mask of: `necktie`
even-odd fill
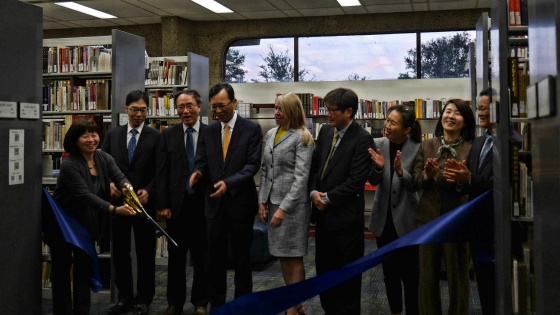
[[[133,129],[130,131],[132,135],[130,140],[128,144],[128,156],[129,164],[131,163],[134,153],[136,146],[136,135],[138,134],[138,130],[134,129]]]
[[[486,139],[480,156],[478,169],[480,169],[485,158],[489,152],[492,148],[493,139],[492,135],[488,135]]]
[[[223,159],[225,162],[227,151],[229,146],[231,134],[230,131],[230,126],[226,124],[225,127],[224,135],[223,140]]]
[[[187,180],[186,189],[189,194],[194,193],[194,190],[190,187],[189,182],[190,176],[192,172],[194,165],[194,147],[193,134],[194,128],[190,127],[188,127],[186,131],[187,135],[186,146],[186,155],[187,161],[188,175]]]
[[[336,141],[337,143],[338,137],[339,135],[337,130],[335,130],[329,153],[329,154],[325,163],[324,167],[322,171],[321,179],[323,179],[324,174],[329,163],[335,147]]]

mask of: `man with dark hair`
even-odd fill
[[[169,254],[168,265],[167,294],[168,308],[164,314],[168,315],[181,314],[187,296],[186,271],[187,255],[189,251],[193,262],[193,280],[191,294],[191,301],[195,308],[194,315],[207,315],[208,294],[206,287],[205,261],[206,249],[206,233],[204,215],[204,198],[206,191],[205,183],[199,183],[193,186],[189,185],[189,179],[194,167],[194,159],[198,150],[197,141],[206,127],[199,119],[201,104],[201,96],[196,90],[186,90],[178,92],[175,96],[175,104],[182,123],[163,130],[163,139],[159,150],[163,158],[158,169],[158,212],[159,216],[167,219],[167,228],[171,237],[178,243],[178,248],[170,243],[168,247]]]
[[[257,193],[254,178],[260,167],[263,134],[260,125],[239,116],[235,111],[237,104],[233,88],[228,84],[224,83],[213,86],[209,93],[211,109],[218,121],[207,127],[199,139],[195,168],[190,180],[193,186],[201,180],[207,180],[207,189],[205,211],[208,233],[208,246],[209,258],[208,269],[211,310],[225,304],[227,288],[226,262],[229,238],[231,245],[235,270],[235,298],[248,293],[252,292],[252,281],[250,253],[254,220],[258,209]]]
[[[155,293],[155,231],[149,221],[139,216],[133,217],[119,217],[114,218],[112,225],[112,236],[113,254],[112,259],[115,270],[114,280],[118,290],[118,303],[108,310],[108,314],[119,314],[126,313],[133,308],[134,314],[148,314],[148,309]],[[157,149],[162,136],[160,132],[144,124],[147,113],[148,98],[145,92],[136,89],[127,95],[124,109],[128,116],[128,123],[124,126],[113,128],[107,132],[102,146],[102,150],[113,156],[119,168],[130,181],[137,193],[140,201],[151,216],[155,215],[155,180],[157,160]],[[131,258],[131,229],[134,233],[134,237],[137,260],[137,294],[134,298]],[[111,182],[111,196],[114,200],[113,204],[123,204],[121,191]]]
[[[367,150],[374,147],[373,140],[370,134],[353,120],[358,106],[358,97],[352,90],[339,88],[329,92],[324,98],[327,108],[327,114],[330,126],[325,126],[321,128],[315,147],[309,180],[310,195],[313,205],[312,217],[316,224],[316,266],[318,275],[340,268],[362,257],[364,252],[364,185],[369,175],[372,161]],[[361,274],[319,295],[325,314],[360,314],[361,304]]]

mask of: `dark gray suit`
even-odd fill
[[[362,257],[364,249],[364,185],[369,174],[372,162],[367,149],[373,148],[373,141],[370,134],[353,121],[349,126],[333,154],[321,180],[321,174],[329,154],[335,128],[327,125],[321,128],[313,155],[310,177],[309,189],[327,193],[330,203],[323,212],[313,207],[313,216],[316,222],[316,260],[317,274],[322,274],[341,267]],[[320,295],[322,306],[326,314],[360,314],[361,286],[361,274]]]
[[[134,298],[132,269],[130,253],[131,249],[131,229],[134,233],[134,236],[138,270],[137,275],[137,294],[135,303],[141,303],[150,304],[155,293],[155,231],[149,221],[141,217],[118,216],[113,219],[112,226],[113,255],[112,259],[115,270],[115,283],[119,292],[119,299],[125,299],[131,302]],[[120,169],[130,181],[135,191],[145,189],[149,195],[148,203],[143,206],[153,218],[155,214],[156,199],[155,180],[157,160],[157,149],[162,136],[160,132],[146,125],[142,127],[141,133],[137,135],[137,145],[131,161],[128,160],[128,147],[127,138],[128,124],[108,130],[101,149],[113,157]],[[113,205],[123,205],[122,199],[113,200]]]
[[[178,244],[178,248],[169,243],[168,249],[169,253],[167,287],[167,295],[168,305],[182,309],[186,299],[187,290],[186,285],[186,258],[189,250],[193,261],[193,281],[190,300],[195,307],[200,306],[205,307],[208,303],[208,294],[205,286],[206,278],[205,272],[206,236],[204,213],[204,201],[206,189],[206,184],[204,180],[193,186],[194,193],[190,194],[185,189],[190,176],[187,164],[185,133],[182,123],[163,130],[163,139],[159,150],[162,158],[159,164],[158,177],[158,209],[170,208],[172,216],[167,222],[168,233]],[[200,123],[198,133],[198,141],[207,127],[205,124]]]
[[[252,281],[250,255],[253,222],[258,209],[256,186],[254,180],[254,176],[258,171],[260,166],[262,145],[262,133],[260,125],[237,115],[225,161],[224,162],[222,148],[222,126],[219,121],[207,127],[199,137],[195,166],[195,170],[201,171],[203,179],[208,179],[205,207],[205,213],[207,221],[208,235],[210,301],[213,308],[225,303],[227,289],[226,264],[228,237],[231,243],[235,268],[235,298],[248,293],[252,292]],[[209,196],[214,190],[213,185],[223,180],[228,188],[223,196],[214,199]]]

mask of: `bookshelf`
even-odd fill
[[[43,48],[43,126],[51,132],[44,134],[44,142],[49,144],[43,146],[43,155],[51,155],[54,170],[59,165],[63,152],[62,141],[66,130],[75,118],[87,117],[96,121],[101,127],[103,138],[103,131],[118,126],[119,115],[124,114],[126,95],[133,90],[142,90],[144,86],[144,66],[145,38],[113,29],[110,36],[102,36],[75,38],[43,39],[43,47],[49,47],[52,52],[50,56],[48,48]],[[95,55],[95,47],[104,52],[109,57],[104,68],[93,66],[91,60],[87,61],[85,56]],[[108,303],[115,300],[116,294],[113,283],[109,283],[111,287],[94,296],[96,300]],[[99,256],[101,266],[107,276],[111,274],[110,248],[106,248]],[[43,176],[42,185],[56,186],[56,176]],[[51,297],[50,289],[43,289],[43,297]],[[47,175],[50,169],[48,165],[43,165],[43,175]],[[58,55],[56,70],[53,64],[55,60],[52,56]],[[48,164],[48,159],[43,159],[43,164]]]
[[[145,89],[149,96],[150,104],[148,104],[149,109],[149,113],[146,118],[152,127],[156,128],[162,125],[178,123],[180,118],[176,115],[176,110],[173,103],[173,95],[179,91],[186,89],[194,89],[200,93],[202,101],[200,116],[208,118],[209,108],[208,94],[209,90],[209,58],[190,52],[184,56],[145,57]]]
[[[23,103],[35,104],[40,109],[41,99],[41,46],[43,17],[41,8],[24,2],[13,0],[0,1],[0,40],[3,44],[0,50],[0,68],[4,74],[0,80],[0,101],[4,104],[11,102],[11,108],[15,110],[16,116],[0,118],[0,160],[2,166],[0,170],[0,198],[2,202],[2,219],[0,225],[0,264],[4,271],[0,276],[0,314],[41,314],[41,289],[39,285],[41,277],[41,159],[41,124],[40,115],[32,119],[25,119],[19,113]],[[22,154],[17,158],[20,168],[22,182],[11,184],[9,179],[13,174],[14,162],[10,156],[15,152],[10,150],[13,131],[21,131],[17,146]],[[23,263],[25,262],[37,262],[37,264]]]

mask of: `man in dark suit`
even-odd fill
[[[488,88],[480,92],[477,113],[480,123],[480,127],[488,130],[483,135],[476,138],[473,142],[466,161],[458,162],[454,160],[448,160],[445,167],[444,176],[449,182],[458,183],[458,188],[467,193],[471,200],[493,188],[493,151],[492,124],[490,120],[490,105],[492,97],[492,89]],[[495,314],[494,251],[493,247],[494,233],[494,209],[493,198],[490,196],[484,200],[468,223],[469,235],[475,239],[471,240],[470,246],[483,315]]]
[[[208,267],[211,310],[225,304],[227,288],[226,263],[229,237],[231,244],[235,269],[235,298],[248,293],[252,292],[252,280],[250,254],[252,238],[252,228],[258,208],[257,192],[254,177],[260,167],[263,134],[260,125],[239,116],[235,111],[237,104],[232,86],[226,83],[213,86],[209,91],[210,104],[212,111],[219,121],[209,126],[200,136],[194,172],[191,177],[191,185],[203,179],[208,179],[205,209],[205,214],[207,221],[209,262]]]
[[[186,272],[187,254],[189,249],[193,263],[193,281],[191,293],[191,301],[195,308],[194,315],[207,315],[208,296],[206,285],[205,263],[206,249],[206,234],[204,214],[204,200],[206,189],[204,182],[189,187],[189,179],[194,167],[194,159],[198,150],[197,141],[207,126],[199,121],[199,115],[201,104],[201,96],[196,90],[186,90],[178,92],[175,96],[175,103],[182,123],[164,130],[160,148],[160,152],[163,157],[158,172],[158,212],[159,216],[167,219],[167,228],[171,237],[178,243],[178,248],[170,243],[168,247],[169,255],[168,265],[167,296],[168,306],[165,315],[181,314],[186,298]]]
[[[140,217],[124,217],[118,216],[112,221],[113,263],[115,270],[115,283],[119,292],[119,302],[108,310],[108,314],[119,314],[128,312],[133,308],[135,314],[147,314],[155,292],[155,231],[149,221]],[[153,216],[155,212],[156,202],[155,180],[157,160],[157,149],[162,136],[160,132],[144,124],[147,111],[148,96],[142,91],[136,90],[127,94],[125,110],[129,117],[127,125],[114,128],[108,131],[103,142],[102,149],[113,157],[120,169],[130,181],[146,211]],[[131,262],[131,228],[134,233],[135,247],[137,259],[137,296],[134,298],[132,269]],[[114,200],[114,204],[122,204],[122,193],[111,182],[111,195]]]
[[[370,134],[353,120],[358,107],[358,96],[350,89],[338,88],[328,93],[324,98],[328,110],[329,125],[321,128],[316,144],[311,167],[309,188],[313,206],[313,218],[316,224],[316,262],[317,274],[322,274],[342,267],[362,257],[364,252],[364,185],[369,174],[372,161],[369,156],[368,149],[373,147],[373,140]],[[360,314],[361,288],[361,274],[320,295],[321,304],[326,314]]]

